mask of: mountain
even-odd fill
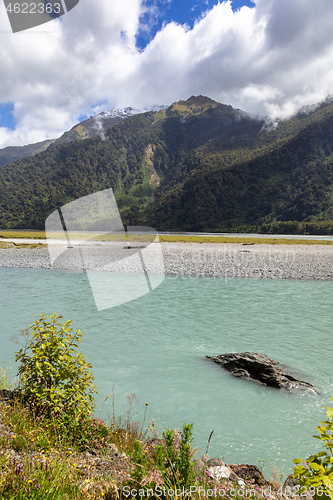
[[[91,116],[87,119],[75,125],[71,130],[66,132],[55,141],[53,145],[58,145],[62,143],[85,139],[98,136],[104,137],[108,129],[123,119],[143,112],[142,111],[131,107],[124,108],[115,108],[111,110],[102,112],[95,116]]]
[[[186,101],[180,101],[167,108],[128,116],[112,126],[101,136],[92,137],[82,141],[61,142],[33,157],[22,159],[0,169],[0,228],[42,228],[48,215],[57,208],[70,201],[105,188],[113,187],[124,223],[132,225],[149,225],[158,229],[212,231],[256,230],[297,232],[332,231],[333,212],[333,104],[328,102],[313,109],[303,110],[292,119],[273,124],[262,118],[250,116],[242,111],[201,96],[193,96]]]
[[[0,167],[15,160],[34,155],[59,144],[99,136],[104,137],[108,129],[123,119],[145,111],[129,107],[124,108],[116,108],[102,112],[95,116],[91,116],[87,119],[77,124],[58,138],[47,140],[37,143],[24,146],[10,146],[0,150]],[[164,109],[166,106],[156,106],[154,110]]]
[[[22,146],[9,146],[0,150],[0,167],[17,159],[29,156],[32,156],[41,152],[48,148],[52,144],[54,140],[47,140],[33,144]]]

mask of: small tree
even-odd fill
[[[18,372],[21,387],[25,397],[38,410],[49,416],[52,412],[64,412],[68,414],[80,414],[89,415],[95,406],[93,394],[97,392],[93,382],[95,378],[92,373],[90,364],[86,362],[85,356],[77,351],[78,344],[83,339],[80,330],[73,331],[70,320],[63,323],[59,321],[63,317],[55,315],[46,317],[42,314],[30,327],[32,337],[27,343],[25,347],[16,353],[16,361],[20,361]]]

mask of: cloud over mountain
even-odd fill
[[[11,34],[3,4],[0,18],[2,75],[0,83],[0,99],[2,103],[14,102],[14,113],[17,125],[14,131],[0,127],[0,147],[37,141],[57,136],[77,122],[80,116],[116,106],[148,107],[157,104],[168,104],[179,99],[201,94],[256,114],[268,114],[272,117],[287,116],[300,107],[324,99],[333,90],[333,37],[331,28],[333,17],[333,3],[327,0],[256,0],[253,8],[244,7],[234,13],[230,1],[220,3],[211,9],[203,12],[192,28],[172,22],[165,23],[143,51],[136,46],[136,38],[141,28],[142,13],[148,6],[141,0],[82,0],[76,7],[60,19],[22,33]]]

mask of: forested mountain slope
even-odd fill
[[[135,115],[124,119],[108,130],[104,140],[99,137],[56,145],[33,157],[23,159],[2,167],[0,171],[0,228],[42,228],[48,215],[58,207],[72,200],[108,187],[113,188],[125,223],[151,225],[158,229],[187,230],[248,230],[277,221],[325,221],[333,219],[332,193],[333,143],[333,105],[327,102],[314,112],[300,114],[273,127],[263,119],[252,117],[241,111],[200,96],[176,103],[164,110]]]

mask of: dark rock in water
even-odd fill
[[[254,381],[266,385],[278,388],[284,388],[288,390],[307,390],[317,394],[319,393],[318,389],[312,384],[298,378],[293,374],[287,371],[287,368],[265,354],[245,352],[243,353],[229,353],[216,356],[207,356],[207,358],[213,361],[232,373],[234,376],[248,380]]]

